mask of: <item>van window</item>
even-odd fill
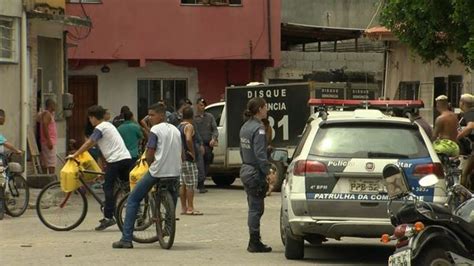
[[[206,109],[205,111],[212,114],[214,117],[216,121],[217,126],[220,126],[220,121],[221,119],[224,106],[225,105],[219,105],[217,106],[211,107]]]

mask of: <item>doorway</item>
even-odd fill
[[[89,107],[98,103],[98,83],[97,76],[70,76],[68,80],[69,93],[73,94],[74,100],[74,106],[72,110],[72,116],[68,118],[67,129],[67,139],[75,139],[78,147],[84,143],[85,137],[85,128],[87,120],[87,110]]]

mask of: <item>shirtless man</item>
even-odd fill
[[[459,148],[457,145],[457,134],[458,136],[457,128],[458,122],[457,117],[455,113],[449,110],[448,98],[444,95],[441,95],[436,98],[436,109],[440,112],[440,116],[436,119],[433,134],[433,139],[435,139],[434,146],[436,153],[444,153],[449,156],[457,156],[459,153]],[[449,150],[445,149],[446,146]]]

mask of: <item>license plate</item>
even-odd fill
[[[411,250],[409,249],[397,253],[390,256],[388,261],[388,265],[391,266],[411,266]]]
[[[353,193],[378,193],[379,191],[382,187],[381,182],[378,180],[360,180],[355,179],[357,180],[350,180],[350,192]]]

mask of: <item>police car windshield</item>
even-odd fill
[[[422,137],[418,130],[413,128],[396,125],[370,125],[364,124],[360,125],[354,124],[334,124],[319,129],[313,142],[311,147],[310,154],[325,157],[352,158],[425,158],[430,156]]]

